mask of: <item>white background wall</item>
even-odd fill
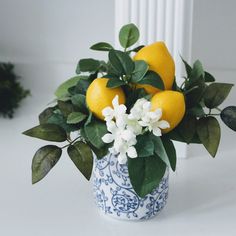
[[[77,63],[80,58],[89,57],[103,57],[103,53],[92,52],[89,48],[94,42],[103,41],[113,42],[114,12],[114,5],[113,1],[105,0],[95,1],[97,0],[88,0],[84,1],[72,0],[67,1],[61,0],[53,0],[49,1],[45,0],[36,1],[26,0],[0,0],[0,60],[10,61],[16,64],[16,70],[18,74],[22,75],[22,80],[26,88],[30,89],[32,93],[32,98],[28,98],[26,102],[31,103],[30,109],[32,109],[36,100],[44,104],[53,99],[52,94],[57,86],[66,79],[75,74],[75,68]]]

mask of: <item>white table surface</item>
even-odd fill
[[[20,134],[24,130],[36,124],[35,115],[29,115],[23,111],[13,120],[0,119],[0,188],[0,236],[77,236],[108,235],[112,236],[121,235],[137,236],[150,235],[163,235],[214,236],[221,235],[236,236],[236,152],[220,152],[214,160],[208,156],[200,156],[178,161],[177,172],[170,175],[170,189],[168,203],[164,210],[156,217],[148,221],[138,222],[119,221],[100,215],[93,201],[91,186],[80,174],[65,154],[45,179],[36,185],[31,186],[31,173],[30,169],[32,156],[39,147],[46,144],[46,142],[29,138]]]

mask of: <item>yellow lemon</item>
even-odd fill
[[[174,91],[170,91],[166,90],[155,94],[152,98],[151,101],[151,108],[153,111],[160,107],[162,110],[162,115],[161,119],[164,120],[168,121],[171,127],[167,129],[163,129],[162,133],[167,133],[173,129],[179,124],[183,117],[185,113],[185,101],[184,96],[182,93]]]
[[[151,70],[155,72],[160,75],[160,76],[163,81],[166,90],[171,90],[174,81],[175,71],[175,66],[174,61],[167,48],[164,42],[156,42],[152,44],[144,47],[140,50],[138,51],[134,57],[134,60],[144,60],[149,66],[149,70]],[[160,91],[160,90],[150,85],[138,85],[139,89],[141,87],[145,89],[147,93],[151,94],[155,94],[155,93]]]
[[[104,120],[104,116],[102,114],[102,110],[108,106],[112,107],[112,101],[117,94],[119,97],[119,104],[124,104],[125,102],[125,95],[123,91],[120,87],[118,88],[110,88],[106,87],[108,80],[109,79],[103,78],[97,78],[90,84],[87,90],[86,95],[86,102],[91,112],[98,118],[102,120]]]

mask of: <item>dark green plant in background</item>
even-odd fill
[[[30,94],[30,90],[25,90],[21,85],[18,80],[20,77],[15,74],[14,69],[14,65],[10,63],[0,63],[0,116],[6,117],[13,118],[15,109],[19,107],[21,100],[23,99]]]

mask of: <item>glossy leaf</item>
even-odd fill
[[[214,82],[215,80],[215,78],[213,77],[214,76],[209,73],[205,71],[205,78],[204,76],[205,82]]]
[[[196,132],[196,124],[197,120],[194,116],[186,115],[181,122],[178,127],[178,129],[181,133],[181,135],[184,139],[184,140],[187,144],[191,143],[191,141],[193,138]]]
[[[44,124],[47,123],[48,119],[54,114],[53,112],[55,108],[51,107],[47,108],[44,110],[44,111],[39,114],[39,122],[40,124]]]
[[[81,59],[78,64],[77,66],[76,73],[79,74],[81,72],[94,72],[98,71],[98,70],[100,66],[100,61],[96,60],[92,58],[87,58],[85,59]]]
[[[220,140],[220,134],[221,136],[220,128],[219,124],[216,118],[212,117],[208,116],[210,117],[205,117],[198,120],[197,125],[197,133],[200,140],[204,146],[211,155],[214,158],[217,152]]]
[[[71,102],[67,101],[68,102],[60,101],[59,99],[58,103],[58,107],[64,117],[66,117],[71,113],[75,111],[75,108]]]
[[[218,107],[227,97],[230,91],[233,86],[233,84],[221,83],[212,83],[207,87],[205,92],[204,95],[204,101],[206,106],[211,109],[214,108]]]
[[[67,123],[70,124],[77,124],[86,119],[87,115],[84,114],[80,112],[73,112],[70,114],[69,115],[67,119]]]
[[[134,24],[130,23],[132,24],[128,24],[122,27],[119,33],[119,39],[120,43],[123,48],[127,48],[131,46],[137,42],[139,38],[139,31],[137,27]]]
[[[89,87],[90,83],[91,83],[90,81],[85,79],[80,79],[82,80],[79,80],[77,84],[75,84],[77,85],[68,89],[69,93],[73,96],[73,95],[80,94],[85,95],[88,87]]]
[[[165,89],[164,84],[161,78],[158,74],[153,71],[148,71],[145,76],[144,76],[142,80],[138,81],[138,84],[147,84],[157,88],[161,90],[164,90]]]
[[[78,130],[78,127],[72,124],[67,124],[67,120],[66,117],[64,117],[62,113],[60,112],[62,111],[56,111],[58,112],[54,112],[54,114],[48,119],[47,123],[50,124],[54,124],[59,126],[65,130],[63,131],[66,131],[68,133],[73,131]]]
[[[192,67],[181,57],[182,60],[185,66],[186,74],[187,72],[187,77],[190,78],[192,71]]]
[[[176,154],[174,154],[173,147],[170,140],[166,138],[163,138],[157,137],[153,135],[152,138],[154,144],[155,154],[160,157],[163,162],[168,166],[172,168],[174,172],[176,165]],[[165,146],[166,145],[167,148],[171,148],[168,150],[166,150]],[[169,154],[170,156],[167,155]],[[165,145],[164,144],[165,142]]]
[[[130,157],[128,160],[128,168],[130,180],[133,187],[136,193],[142,198],[143,198],[148,194],[152,192],[155,188],[157,188],[161,181],[164,175],[166,170],[166,166],[164,162],[157,156],[151,156],[149,157],[140,157],[131,159]]]
[[[176,150],[174,145],[172,141],[168,138],[163,136],[161,139],[163,144],[168,157],[170,167],[171,167],[174,172],[176,169]]]
[[[231,106],[224,108],[222,111],[220,115],[223,122],[230,128],[235,131],[236,131],[236,106]]]
[[[97,148],[100,148],[104,146],[106,144],[104,143],[103,142],[101,138],[107,133],[107,131],[106,124],[104,122],[100,122],[100,121],[95,120],[89,124],[88,125],[84,127],[85,134],[88,140],[91,144]]]
[[[53,124],[42,124],[28,130],[22,133],[25,134],[25,135],[37,138],[49,141],[62,142],[66,140],[67,136],[65,131],[64,130],[64,129],[57,125]]]
[[[113,88],[119,87],[126,84],[123,80],[117,79],[109,79],[107,83],[106,87]]]
[[[136,83],[143,79],[143,78],[147,72],[149,67],[147,63],[146,62],[142,60],[140,60],[133,62],[135,63],[135,67],[133,73],[132,72],[132,77],[131,81],[134,83]]]
[[[116,50],[112,50],[110,51],[109,52],[109,60],[114,70],[115,70],[116,74],[122,75],[124,74],[129,75],[133,72],[134,68],[134,63],[127,53],[120,51]]]
[[[35,154],[32,161],[32,182],[33,184],[36,183],[45,177],[48,173],[55,165],[57,163],[61,156],[62,152],[61,148],[58,147],[54,145],[46,145],[48,146],[41,147]]]
[[[54,93],[57,98],[60,98],[68,94],[68,89],[71,87],[75,86],[81,78],[80,76],[76,76],[68,80],[63,83],[56,89],[55,93]]]
[[[85,95],[81,94],[76,94],[72,96],[71,99],[72,104],[78,108],[79,110],[80,111],[87,113],[86,112],[88,111],[86,104],[86,99]]]
[[[196,60],[193,65],[193,66],[190,77],[193,78],[197,78],[195,79],[202,77],[204,78],[205,74],[202,64],[199,60]]]
[[[81,141],[79,141],[69,146],[67,150],[68,154],[75,165],[85,177],[88,181],[90,179],[92,171],[93,163],[93,155],[91,150],[89,146],[85,143]]]
[[[136,53],[144,47],[144,45],[139,45],[141,46],[138,46],[134,48],[129,50],[128,52],[136,52]]]
[[[97,43],[91,46],[90,49],[100,51],[109,51],[114,48],[108,43],[104,42],[100,42],[98,43]]]
[[[153,156],[154,154],[154,144],[152,140],[151,136],[148,132],[147,134],[137,136],[137,142],[135,146],[138,156],[139,157],[144,157]]]

